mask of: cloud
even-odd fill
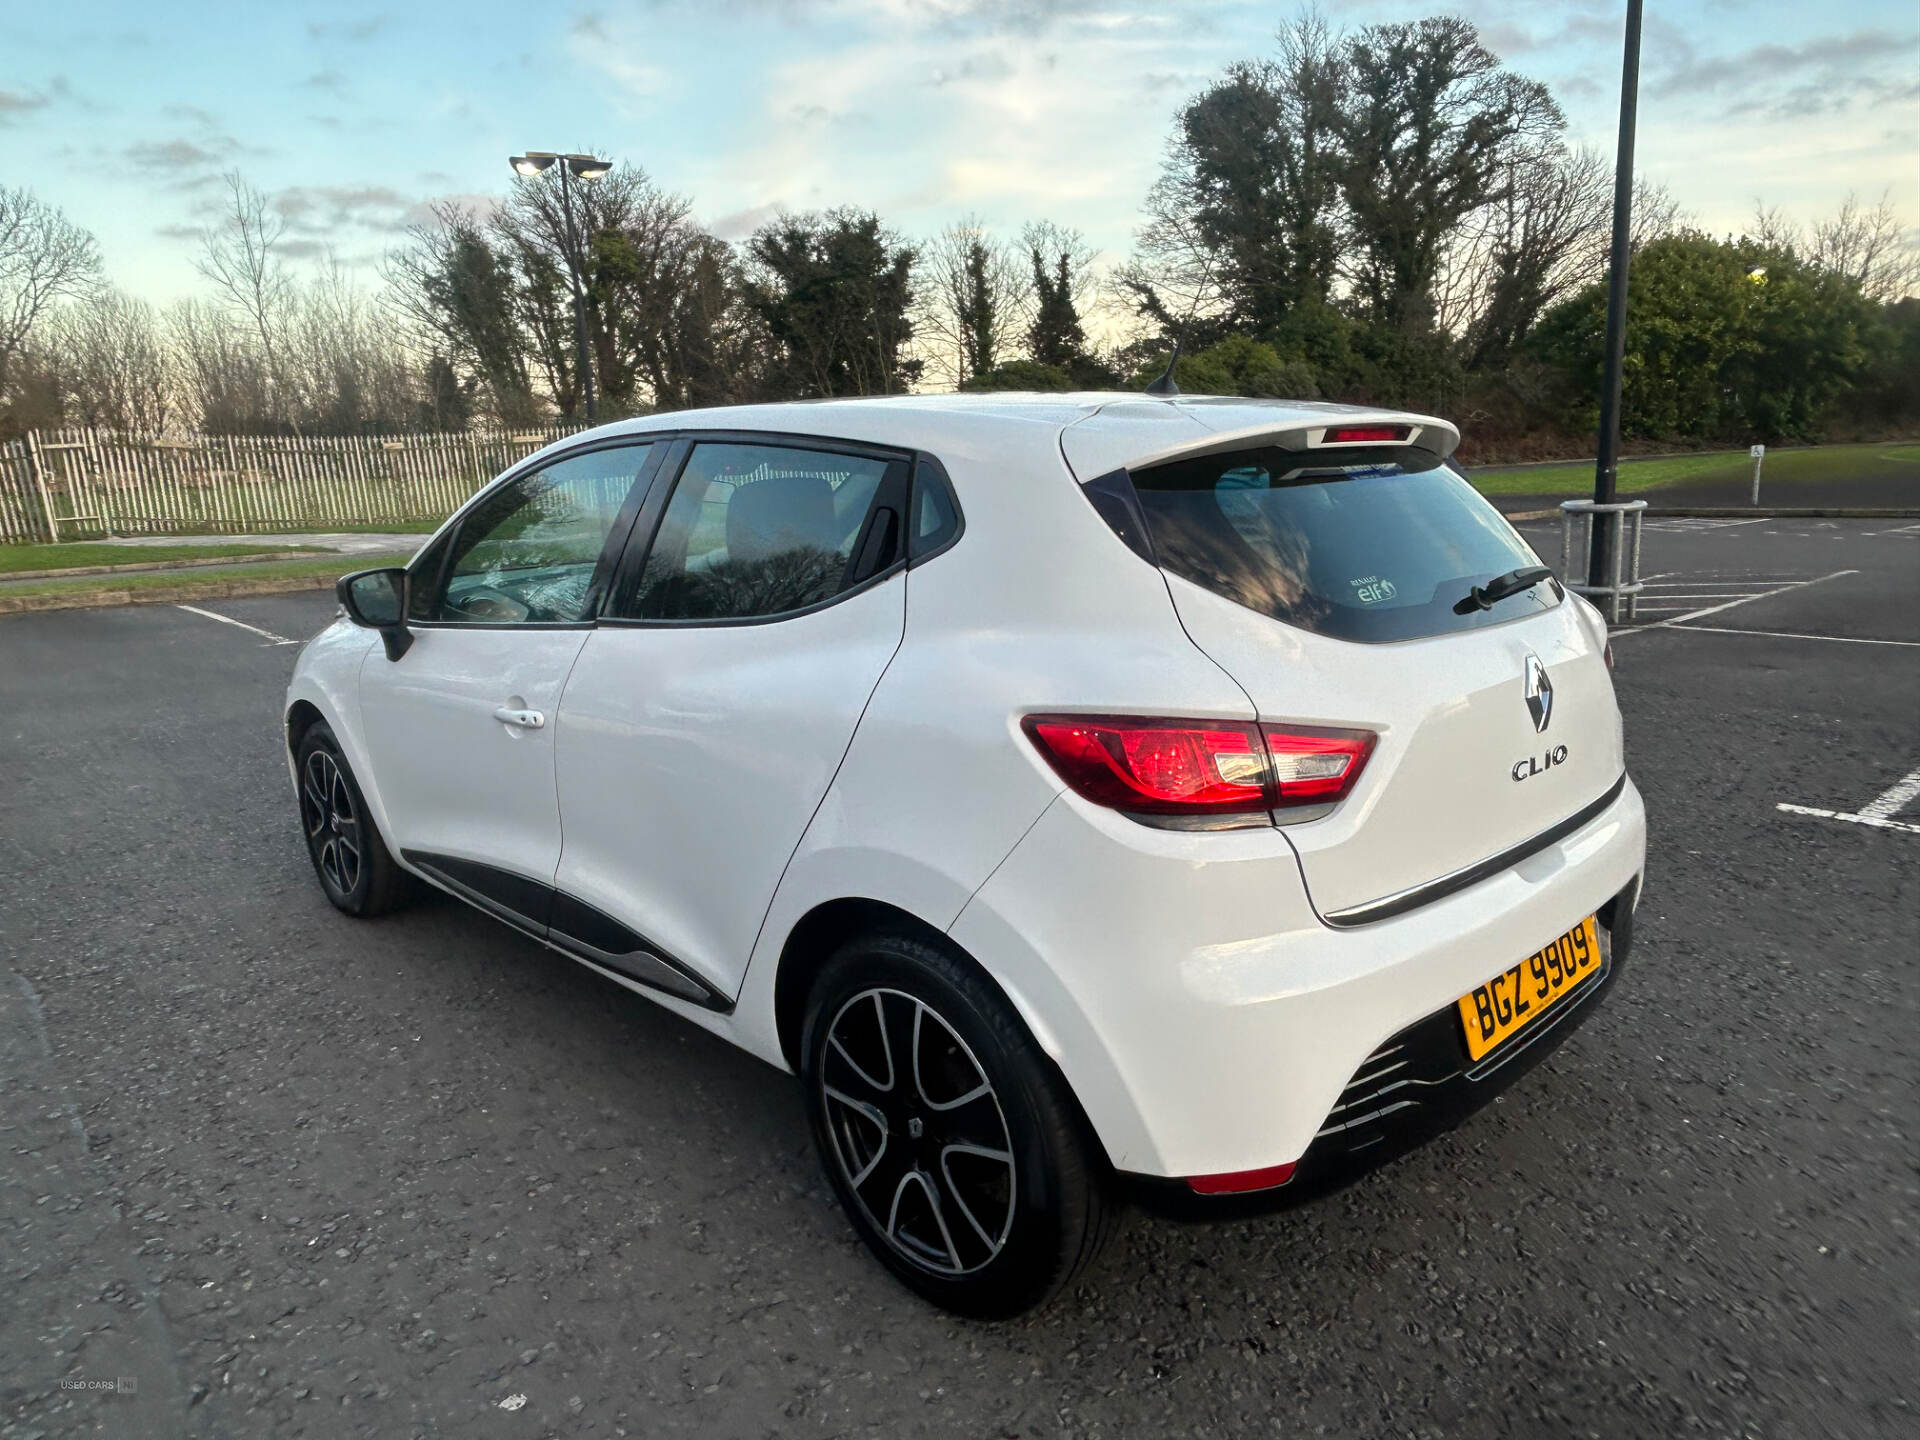
[[[1877,104],[1911,98],[1920,93],[1913,76],[1913,58],[1920,49],[1920,32],[1896,33],[1880,29],[1817,37],[1794,45],[1766,43],[1733,53],[1701,56],[1691,49],[1656,77],[1649,92],[1657,98],[1717,102],[1726,113],[1788,117],[1845,111],[1861,103]]]
[[[0,88],[0,128],[5,128],[38,112],[57,102],[69,101],[76,98],[69,82],[65,76],[56,75],[42,89],[34,90]]]
[[[128,162],[140,169],[167,172],[181,172],[217,166],[237,146],[209,149],[181,137],[172,140],[140,142],[128,146],[123,153]]]
[[[719,239],[731,241],[743,239],[788,209],[783,203],[773,202],[731,212],[721,216],[705,227]]]
[[[298,239],[329,243],[343,232],[357,231],[390,234],[403,230],[417,200],[385,185],[355,186],[294,186],[275,192],[270,199],[276,211],[286,220],[289,234]]]
[[[33,93],[0,89],[0,126],[10,124],[21,117],[43,108],[50,103],[50,97],[43,93]]]
[[[379,13],[355,21],[309,22],[306,27],[310,39],[317,41],[335,40],[358,44],[370,41],[393,21],[390,15]]]
[[[966,58],[957,65],[940,65],[933,69],[927,83],[937,87],[973,80],[996,81],[1004,79],[1013,74],[1015,67],[1004,55],[990,52]]]
[[[162,108],[161,114],[166,118],[179,120],[203,130],[214,130],[219,125],[216,117],[208,111],[197,106],[182,104],[170,104]]]
[[[347,78],[340,70],[330,68],[310,75],[302,82],[303,87],[321,91],[339,98],[345,99]]]

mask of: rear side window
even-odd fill
[[[881,572],[899,556],[908,465],[905,461],[800,448],[717,442],[695,445],[681,473],[630,600],[620,610],[626,618],[689,621],[765,618],[815,606]]]
[[[959,512],[946,476],[938,463],[924,457],[917,462],[914,478],[909,547],[910,558],[916,560],[936,552],[951,542],[959,532]]]
[[[1276,620],[1340,639],[1373,643],[1418,638],[1500,623],[1559,604],[1560,590],[1550,580],[1483,610],[1460,614],[1455,607],[1475,585],[1540,561],[1492,506],[1435,454],[1406,447],[1304,452],[1267,448],[1209,455],[1140,470],[1131,475],[1159,563],[1170,572]]]

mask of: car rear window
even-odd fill
[[[1431,452],[1402,446],[1330,451],[1290,451],[1272,447],[1206,455],[1141,469],[1131,475],[1158,562],[1168,571],[1276,620],[1347,641],[1376,642],[1421,638],[1510,620],[1560,603],[1561,592],[1551,579],[1485,609],[1455,609],[1472,588],[1513,570],[1540,564],[1537,556],[1463,477]]]

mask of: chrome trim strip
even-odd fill
[[[1326,913],[1321,917],[1330,927],[1351,928],[1392,918],[1435,901],[1503,871],[1577,831],[1611,807],[1624,791],[1627,779],[1624,772],[1603,795],[1564,820],[1507,850],[1441,877],[1361,905]]]

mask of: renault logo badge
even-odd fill
[[[1553,708],[1553,688],[1544,665],[1536,655],[1530,654],[1526,658],[1524,680],[1524,697],[1536,731],[1543,732],[1548,728]]]

